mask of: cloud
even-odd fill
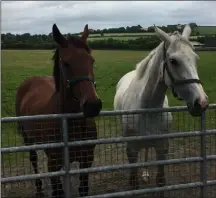
[[[82,31],[85,24],[89,23],[89,28],[96,29],[100,29],[113,27],[137,25],[139,24],[144,27],[150,26],[154,24],[161,25],[195,22],[200,25],[216,25],[216,11],[215,13],[216,2],[212,1],[207,2],[205,1],[159,1],[102,1],[78,1],[80,2],[72,1],[23,1],[2,1],[2,32],[21,33],[29,32],[31,33],[46,34],[51,32],[52,24],[56,23],[62,33],[73,33]]]

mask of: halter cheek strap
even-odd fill
[[[165,82],[165,69],[167,73],[167,74],[169,77],[171,81],[171,86],[172,92],[174,97],[180,99],[178,100],[182,100],[175,91],[176,90],[174,90],[176,86],[180,86],[186,84],[197,83],[202,84],[202,82],[198,79],[189,79],[179,80],[175,80],[175,79],[169,68],[167,63],[166,50],[165,43],[164,46],[164,56],[163,73],[163,78]]]
[[[88,76],[79,76],[81,77],[77,77],[66,81],[67,83],[67,88],[72,88],[78,83],[82,81],[89,81],[93,83],[96,89],[96,81],[93,80],[95,79]],[[62,59],[60,59],[60,65],[63,66],[61,65],[65,63],[62,62]],[[61,68],[62,70],[62,74],[64,77],[64,73],[62,68]],[[75,98],[74,96],[74,100],[78,100]]]

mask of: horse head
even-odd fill
[[[81,111],[83,111],[85,117],[92,117],[97,116],[100,112],[102,108],[102,103],[97,94],[95,85],[94,76],[93,65],[95,60],[91,54],[91,51],[87,43],[87,39],[89,34],[88,29],[88,25],[85,26],[81,37],[72,36],[69,38],[65,38],[61,33],[55,23],[52,29],[53,38],[58,45],[58,47],[54,56],[55,63],[54,70],[54,75],[56,86],[56,91],[65,90],[64,93],[67,103],[73,100],[79,101]]]

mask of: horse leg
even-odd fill
[[[156,150],[156,155],[157,161],[162,160],[166,160],[168,158],[167,155],[168,157],[169,141],[167,140],[159,140],[155,148]],[[164,165],[158,165],[158,170],[156,178],[156,185],[159,187],[165,186],[166,184],[165,176]],[[164,192],[160,192],[160,198],[164,198]]]
[[[62,153],[58,151],[60,150],[54,149],[50,149],[49,152],[50,153],[46,152],[48,157],[48,170],[49,172],[53,172],[60,171],[60,170],[62,167]],[[58,176],[56,177],[52,177],[50,178],[51,182],[52,190],[52,198],[64,198],[64,192],[62,186],[62,182],[61,184],[60,177]]]
[[[83,151],[81,152],[80,165],[80,169],[87,168],[91,167],[94,159],[94,150],[95,146],[92,148],[88,149],[88,151]],[[89,188],[88,181],[89,173],[81,173],[80,176],[80,180],[79,193],[81,197],[87,196],[88,194]]]
[[[142,177],[143,181],[147,184],[149,181],[149,177],[148,168],[145,168],[145,169],[142,174]],[[146,147],[145,150],[145,162],[149,161],[148,160],[148,147]]]
[[[138,151],[133,149],[128,145],[130,144],[127,144],[127,148],[126,149],[129,163],[131,164],[132,163],[136,163],[137,161],[138,155]],[[133,188],[134,189],[138,189],[139,185],[137,175],[137,168],[132,168],[130,172],[130,178],[129,176],[130,184]]]
[[[33,166],[35,174],[38,174],[38,165],[37,167],[38,158],[37,154],[35,150],[30,150],[30,160]],[[37,191],[37,194],[41,194],[42,190],[42,181],[40,179],[36,179],[35,183]]]
[[[35,150],[30,150],[29,155],[30,163],[31,161],[35,174],[38,174],[38,168],[37,161],[38,163],[38,158],[37,154]],[[42,183],[41,179],[36,179],[35,181],[36,191],[37,189],[37,194],[41,194],[42,192]],[[24,131],[22,126],[19,127],[22,128],[24,140],[25,145],[31,145],[31,143],[29,141],[27,136]]]

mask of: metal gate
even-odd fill
[[[216,114],[216,104],[211,104],[206,112],[202,114],[201,118],[197,118],[192,121],[192,117],[186,113],[187,109],[186,107],[172,107],[164,109],[146,109],[130,111],[102,111],[99,118],[109,122],[108,126],[104,126],[104,130],[110,131],[118,125],[117,117],[126,116],[132,116],[136,114],[172,112],[174,119],[175,126],[173,132],[168,134],[142,136],[122,137],[121,134],[117,137],[113,137],[113,133],[102,135],[96,140],[89,140],[68,142],[67,118],[81,118],[83,114],[61,114],[43,115],[16,117],[9,117],[1,118],[1,125],[7,125],[13,122],[28,120],[62,119],[63,142],[54,142],[54,143],[25,146],[18,145],[18,146],[9,145],[4,146],[4,140],[7,135],[7,129],[12,129],[9,127],[2,127],[2,137],[3,137],[1,150],[2,158],[2,176],[1,181],[2,187],[2,191],[4,190],[3,185],[17,182],[34,180],[38,178],[42,179],[57,176],[62,176],[64,180],[65,198],[69,198],[71,195],[71,187],[65,184],[69,184],[70,177],[82,173],[101,173],[113,171],[121,171],[133,168],[154,167],[158,165],[173,165],[190,164],[195,163],[199,165],[199,177],[196,181],[184,183],[181,181],[175,185],[173,181],[169,184],[163,187],[149,187],[141,188],[138,190],[131,190],[125,189],[121,190],[105,190],[99,193],[91,193],[94,195],[89,195],[88,198],[104,198],[132,196],[133,197],[139,195],[164,191],[183,190],[195,188],[196,192],[199,188],[199,195],[196,194],[194,197],[207,198],[216,197]],[[147,162],[141,162],[132,164],[128,164],[127,159],[122,161],[123,163],[112,165],[109,164],[96,166],[91,168],[70,170],[70,163],[68,158],[69,154],[68,148],[72,146],[97,144],[98,145],[121,144],[132,141],[162,139],[168,139],[171,141],[176,138],[182,138],[178,141],[174,141],[174,145],[185,145],[188,147],[193,143],[185,144],[185,138],[194,138],[195,142],[194,146],[196,154],[195,156],[177,157],[173,154],[174,158],[172,159],[160,161],[151,160]],[[4,163],[8,164],[4,155],[8,155],[8,153],[26,152],[32,150],[42,150],[46,148],[60,148],[64,148],[64,165],[65,169],[57,172],[47,172],[36,174],[24,174],[16,176],[4,176]],[[196,126],[194,131],[188,130],[186,131],[180,130],[186,126],[185,122],[189,122],[188,127]],[[180,113],[184,114],[181,127],[178,126],[180,122],[179,117]],[[173,148],[173,150],[180,152],[180,149]],[[188,174],[193,171],[182,171]],[[122,154],[115,151],[117,156]],[[115,176],[115,181],[117,181],[119,177]],[[101,152],[106,156],[106,151]],[[173,195],[170,197],[179,197]],[[116,129],[114,130],[118,131],[121,129]],[[210,191],[209,187],[213,187]],[[173,115],[177,113],[178,116]],[[100,120],[98,122],[100,125]],[[177,133],[176,128],[178,128]]]

